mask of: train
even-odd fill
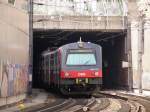
[[[83,93],[90,94],[94,91],[100,89],[102,85],[102,50],[101,46],[90,42],[84,42],[80,40],[80,41],[73,43],[71,43],[64,45],[53,51],[49,50],[47,50],[42,53],[41,64],[40,63],[42,72],[41,74],[42,78],[41,79],[44,85],[45,86],[49,88],[54,88],[60,90],[61,93],[66,94],[76,94],[80,93],[81,94]]]

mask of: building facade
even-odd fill
[[[137,89],[141,89],[140,92],[142,92],[142,90],[150,90],[150,65],[150,58],[149,60],[150,54],[150,49],[149,47],[150,41],[149,37],[150,33],[150,5],[149,7],[150,2],[146,0],[138,0],[137,3],[138,13],[136,16],[132,17],[131,22],[131,33],[132,57],[132,61],[133,79],[133,88]]]
[[[124,1],[120,0],[119,1],[117,0],[34,0],[34,14],[37,15],[51,15],[70,16],[123,16],[121,15],[126,16],[127,13],[125,11],[127,10],[126,3]]]

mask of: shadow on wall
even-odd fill
[[[10,64],[9,62],[5,62],[1,60],[0,61],[0,97],[6,97],[13,96],[27,92],[28,82],[28,67],[27,65],[15,64]]]

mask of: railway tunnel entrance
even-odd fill
[[[103,88],[105,89],[110,88],[108,89],[121,88],[127,88],[129,84],[128,83],[128,69],[122,67],[122,63],[123,61],[127,61],[127,57],[126,40],[126,35],[127,35],[126,31],[115,31],[111,32],[93,31],[85,31],[57,30],[34,30],[33,35],[34,33],[33,44],[33,87],[42,87],[40,83],[40,75],[41,75],[38,68],[40,59],[40,56],[43,51],[48,49],[53,50],[65,44],[66,44],[79,41],[80,36],[83,40],[81,41],[90,42],[101,45],[102,46],[103,72]]]

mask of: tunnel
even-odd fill
[[[40,74],[38,66],[39,66],[40,58],[42,52],[48,49],[53,50],[54,50],[65,44],[71,43],[79,41],[80,36],[84,42],[89,42],[93,43],[98,44],[102,47],[102,52],[103,78],[103,89],[118,89],[116,88],[126,89],[129,87],[128,80],[128,68],[124,68],[121,63],[128,61],[127,58],[127,53],[126,42],[127,32],[125,31],[109,31],[111,32],[105,31],[84,31],[64,30],[34,30],[33,35],[33,87],[36,88],[41,88]]]

